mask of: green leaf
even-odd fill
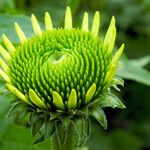
[[[142,67],[150,63],[150,55],[146,56],[145,56],[138,59],[134,59],[130,60],[131,63],[137,66]]]
[[[101,107],[98,106],[90,110],[90,112],[91,116],[92,116],[101,124],[104,129],[108,128],[107,127],[107,120],[104,112]]]
[[[101,97],[99,101],[99,105],[102,107],[110,107],[114,108],[117,107],[121,109],[122,109],[126,108],[124,104],[122,103],[118,97],[111,93],[106,93],[105,95]]]
[[[116,74],[121,77],[125,79],[134,80],[134,81],[142,83],[146,85],[150,86],[150,72],[140,66],[143,66],[143,61],[141,61],[141,65],[138,65],[138,62],[136,65],[135,61],[133,62],[132,60],[128,60],[125,55],[124,57],[122,57],[121,61],[121,65],[119,66]],[[148,62],[147,59],[146,62]]]

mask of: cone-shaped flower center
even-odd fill
[[[7,37],[3,35],[3,41],[9,52],[0,45],[0,51],[6,62],[0,59],[0,63],[3,69],[0,69],[0,74],[7,82],[6,87],[20,99],[31,106],[43,109],[61,110],[76,109],[83,107],[88,103],[101,96],[103,90],[108,88],[116,70],[118,60],[123,50],[123,45],[118,51],[114,57],[112,57],[112,51],[114,44],[116,32],[114,16],[112,19],[109,28],[103,41],[97,36],[99,28],[100,16],[97,11],[95,14],[91,31],[88,31],[88,15],[86,12],[84,15],[81,29],[72,28],[72,20],[70,8],[68,7],[66,12],[65,21],[65,28],[53,29],[51,19],[48,13],[45,14],[45,23],[46,31],[42,31],[34,15],[31,16],[32,23],[35,34],[31,39],[27,39],[25,35],[18,24],[15,23],[16,30],[21,43],[18,47],[14,47]]]

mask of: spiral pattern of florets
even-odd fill
[[[87,33],[77,29],[66,30],[64,29],[59,29],[47,32],[43,32],[41,36],[36,36],[21,45],[17,47],[16,52],[12,59],[10,66],[10,74],[13,85],[19,89],[23,94],[28,95],[29,90],[30,88],[36,91],[37,95],[47,103],[51,103],[53,99],[52,92],[55,91],[59,93],[64,101],[64,102],[68,100],[72,89],[75,89],[77,93],[77,98],[83,105],[85,101],[85,95],[88,90],[94,82],[98,88],[95,94],[95,97],[99,95],[104,86],[104,81],[108,68],[110,64],[111,56],[107,54],[101,43],[100,37],[93,37],[92,33]]]

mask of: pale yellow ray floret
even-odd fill
[[[65,17],[65,21],[64,28],[67,29],[71,29],[72,27],[72,16],[70,7],[67,7]]]
[[[108,85],[109,84],[114,76],[116,71],[117,67],[114,63],[113,65],[111,65],[110,69],[107,73],[105,79],[105,83],[106,81]]]
[[[68,109],[75,109],[77,104],[77,94],[75,89],[72,89],[70,95],[69,94],[68,105]]]
[[[52,94],[53,98],[53,104],[59,109],[65,110],[64,109],[65,107],[61,96],[55,91],[54,90]]]
[[[112,50],[113,49],[116,37],[116,33],[115,20],[114,15],[112,18],[108,29],[104,39],[104,44],[103,42],[105,49],[106,47],[109,54]]]
[[[34,34],[39,34],[39,36],[42,32],[39,24],[34,14],[31,15],[31,20],[34,32],[36,33]]]
[[[111,62],[112,65],[117,63],[119,59],[123,52],[124,48],[124,44],[123,43],[116,53]]]
[[[0,65],[3,69],[6,73],[8,69],[9,68],[5,61],[0,57]]]
[[[105,78],[105,82],[110,83],[110,82],[114,76],[117,68],[117,63],[120,57],[123,52],[124,48],[124,44],[122,44],[122,45],[116,53],[112,60],[110,64],[110,69],[107,73]]]
[[[85,12],[83,17],[82,26],[82,31],[88,32],[88,25],[89,27],[88,23],[89,25],[88,20],[88,14],[89,13]]]
[[[30,89],[29,90],[29,97],[33,104],[34,104],[40,108],[47,109],[47,107],[43,101],[38,97],[34,90]]]
[[[12,54],[15,50],[15,48],[11,42],[6,35],[3,34],[2,36],[2,40],[10,54]]]
[[[11,57],[9,53],[5,50],[1,44],[0,45],[0,53],[4,58],[7,62],[11,59]]]
[[[10,77],[1,69],[0,70],[0,75],[7,83],[11,83]]]
[[[96,84],[94,82],[88,90],[85,96],[85,104],[90,102],[95,93],[96,89]]]
[[[32,105],[26,96],[22,93],[15,87],[13,85],[7,84],[6,85],[7,89],[17,96],[19,99],[26,103],[30,105]]]
[[[92,32],[94,36],[97,36],[99,31],[100,21],[100,15],[98,11],[96,11],[94,17],[92,27]]]
[[[15,26],[16,32],[18,36],[21,43],[22,43],[27,40],[27,39],[23,31],[19,25],[17,24],[19,23],[15,23]]]
[[[53,28],[53,27],[50,15],[47,11],[45,14],[45,26],[46,30],[52,30]]]

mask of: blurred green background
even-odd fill
[[[121,88],[122,92],[117,93],[122,99],[127,108],[123,110],[115,109],[105,109],[108,120],[108,130],[103,129],[92,119],[92,131],[91,136],[87,142],[90,150],[150,150],[150,71],[149,73],[150,67],[150,0],[66,0],[11,0],[0,0],[0,38],[4,32],[16,45],[18,43],[18,39],[14,29],[14,22],[18,22],[25,32],[27,36],[31,36],[33,33],[30,20],[30,16],[33,12],[41,23],[41,27],[44,27],[43,24],[44,11],[50,12],[53,21],[54,27],[63,26],[63,23],[66,6],[70,5],[73,15],[73,22],[74,26],[81,26],[82,17],[85,10],[89,13],[90,21],[90,26],[91,26],[94,13],[97,9],[101,14],[101,22],[100,33],[102,37],[107,29],[112,15],[114,15],[116,19],[117,32],[116,47],[119,47],[124,41],[125,45],[125,52],[121,60],[121,65],[116,73],[125,79],[125,87]],[[10,104],[9,103],[13,97],[4,90],[4,85],[2,80],[0,80],[0,150],[48,150],[50,146],[50,141],[48,140],[36,145],[32,145],[33,137],[32,139],[29,126],[24,119],[18,123],[15,118],[6,118],[5,116]]]

